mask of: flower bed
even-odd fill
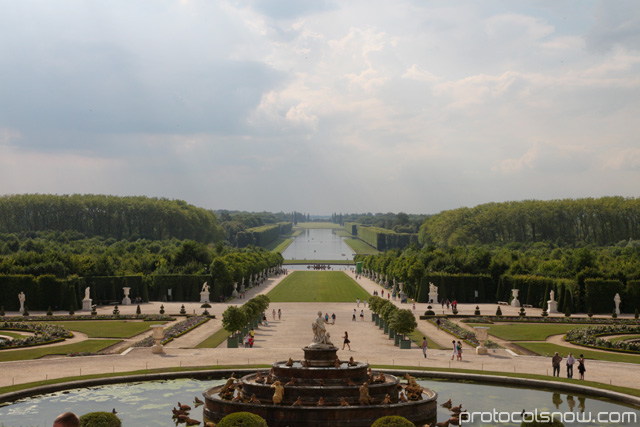
[[[480,344],[476,337],[475,333],[459,326],[445,318],[440,318],[441,323],[439,328],[477,348]],[[489,340],[486,340],[485,344],[487,348],[495,349],[502,347],[496,343]],[[433,324],[437,326],[435,319],[429,319],[428,321]]]
[[[606,335],[633,334],[640,334],[640,326],[636,325],[629,325],[623,324],[621,325],[603,325],[592,327],[572,329],[566,335],[565,339],[574,344],[608,350],[620,351],[637,353],[640,352],[640,343],[630,343],[622,341],[613,342],[601,336]]]
[[[631,319],[595,318],[575,317],[552,317],[530,316],[489,316],[485,317],[479,318],[470,317],[462,321],[469,323],[489,323],[498,322],[521,323],[569,323],[580,324],[611,325],[615,324],[636,325],[640,324],[639,320]]]
[[[167,315],[154,314],[132,315],[111,315],[64,315],[42,316],[10,316],[0,317],[0,322],[12,322],[35,321],[53,321],[86,320],[119,320],[138,319],[146,321],[170,321],[176,319]]]
[[[4,340],[0,341],[0,349],[24,347],[45,344],[63,340],[66,338],[71,338],[73,334],[61,326],[43,323],[9,322],[5,321],[0,323],[0,329],[25,331],[34,333],[34,335],[19,339],[9,340]]]
[[[205,316],[193,316],[170,327],[164,331],[164,338],[161,344],[165,344],[178,337],[194,329],[209,320],[209,318]],[[153,336],[149,336],[133,344],[133,347],[152,347],[154,344]]]

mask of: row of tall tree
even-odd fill
[[[224,234],[213,212],[190,205],[183,201],[143,197],[122,197],[103,195],[61,195],[28,194],[0,196],[0,233],[14,233],[40,231],[74,231],[88,237],[98,236],[109,238],[135,240],[140,238],[144,239],[159,240],[174,238],[181,240],[188,239],[207,243],[220,241],[224,238]]]
[[[431,244],[442,247],[475,244],[502,245],[512,243],[553,242],[559,245],[580,245],[589,244],[601,246],[614,244],[624,241],[640,239],[640,198],[604,197],[603,198],[567,199],[546,201],[530,200],[515,202],[493,203],[482,204],[472,208],[461,208],[442,212],[426,219],[420,228],[419,236],[421,244]]]

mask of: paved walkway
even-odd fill
[[[470,349],[464,352],[464,361],[450,361],[450,349],[429,350],[426,360],[417,346],[409,350],[400,350],[371,320],[371,312],[361,303],[359,308],[354,303],[272,303],[268,312],[269,325],[257,328],[254,348],[227,349],[225,343],[216,349],[197,349],[192,347],[220,328],[220,315],[229,304],[241,304],[247,300],[236,300],[226,304],[215,303],[209,311],[217,316],[205,325],[165,346],[165,355],[154,355],[149,348],[130,349],[121,354],[70,358],[65,357],[0,363],[0,386],[78,375],[175,367],[202,367],[219,365],[234,366],[249,364],[268,364],[290,358],[300,359],[303,355],[301,348],[310,343],[312,338],[311,325],[319,311],[337,316],[336,324],[326,326],[333,342],[341,350],[337,353],[342,360],[352,356],[357,360],[379,365],[385,365],[472,369],[482,371],[516,372],[548,375],[552,372],[550,358],[535,356],[519,356],[506,350],[499,350],[480,357]],[[635,388],[639,388],[640,372],[639,365],[588,360],[586,378],[590,380]],[[434,326],[420,320],[419,329],[445,347],[452,339],[445,332],[437,331]],[[267,292],[286,276],[266,280],[262,285],[247,292],[247,299],[257,294]],[[357,281],[370,293],[381,288],[365,277]],[[158,313],[160,303],[148,303],[141,307],[144,313]],[[182,303],[163,303],[167,313],[178,313]],[[353,350],[342,350],[342,337],[347,330]],[[201,312],[200,303],[184,303],[188,312]],[[459,312],[472,314],[475,309],[473,304],[459,305]],[[495,304],[479,305],[482,313],[495,313]],[[282,310],[282,320],[272,320],[271,309]],[[122,314],[135,313],[136,305],[120,307]],[[416,304],[416,315],[426,312],[427,304]],[[516,314],[518,310],[511,307],[501,307],[505,315]],[[357,311],[357,321],[351,321],[354,307]],[[404,308],[412,308],[411,304],[395,302]],[[365,311],[364,321],[359,320],[360,309]],[[529,314],[534,314],[536,309],[527,309]]]

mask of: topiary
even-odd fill
[[[614,309],[612,313],[612,318],[615,319],[618,317],[616,310]]]
[[[160,314],[164,314],[165,313],[164,306],[165,305],[161,305],[159,312]]]
[[[180,314],[184,315],[186,314],[186,310],[184,305],[182,305],[180,310]]]
[[[141,315],[141,309],[140,305],[137,305],[136,314],[137,315]]]
[[[373,423],[371,427],[415,427],[415,424],[411,422],[405,418],[400,416],[385,416],[380,418]]]
[[[480,306],[476,306],[474,313],[474,315],[478,316],[482,315],[481,314],[479,307]]]
[[[497,316],[501,317],[502,316],[502,312],[500,306],[498,306],[496,312],[496,316]]]
[[[426,316],[435,316],[435,312],[432,310],[432,306],[430,305],[428,305],[427,310],[424,314]]]
[[[634,316],[636,320],[639,319],[640,315],[640,313],[638,307],[637,309],[636,307]],[[0,315],[3,315],[1,312]]]
[[[48,306],[48,308],[46,314],[48,316],[52,316],[53,314],[51,307],[52,306]]]
[[[564,314],[566,318],[567,317],[570,317],[572,313],[571,314],[571,309],[569,305],[570,304],[567,304],[565,310]]]
[[[526,312],[524,307],[521,307],[520,310],[519,315],[520,317],[524,317],[526,316]]]
[[[113,314],[114,316],[118,316],[120,312],[119,313],[118,305],[115,305],[113,310]]]
[[[79,424],[80,427],[121,427],[122,425],[121,421],[115,414],[107,412],[92,412],[81,416],[79,419],[80,423]]]
[[[268,427],[267,423],[264,419],[257,415],[247,412],[236,412],[226,416],[220,420],[216,427],[260,427]]]
[[[4,306],[0,306],[0,316],[5,316]],[[637,313],[637,310],[636,311]]]
[[[27,305],[24,305],[23,317],[24,316],[29,316],[29,313]]]
[[[591,307],[589,307],[588,312],[587,314],[589,318],[592,318],[593,316],[593,311]]]

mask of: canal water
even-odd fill
[[[178,402],[192,406],[196,396],[203,400],[202,394],[206,389],[226,382],[221,380],[176,379],[172,380],[109,385],[63,391],[26,399],[0,408],[0,425],[7,427],[51,427],[54,418],[62,412],[71,411],[81,415],[89,412],[100,411],[110,412],[115,409],[124,427],[137,426],[165,426],[174,425],[171,409],[178,406]],[[462,425],[515,427],[521,424],[509,421],[524,410],[530,412],[539,411],[556,412],[566,420],[594,419],[586,422],[565,422],[566,426],[594,427],[599,426],[636,426],[640,424],[640,413],[638,409],[586,396],[546,390],[536,390],[470,383],[426,380],[417,380],[421,386],[436,390],[439,404],[451,399],[454,406],[462,404],[463,409],[476,413],[476,422]],[[438,406],[438,423],[450,418],[449,411]],[[202,406],[191,411],[191,418],[203,420]],[[488,421],[490,417],[487,413],[494,413],[505,422]],[[480,412],[485,412],[484,421],[481,420]],[[627,422],[616,421],[623,419]]]
[[[351,248],[344,242],[344,238],[339,236],[331,229],[304,229],[300,235],[296,237],[286,250],[281,254],[285,260],[308,260],[311,264],[315,261],[321,260],[325,261],[330,260],[353,260],[354,254]]]

